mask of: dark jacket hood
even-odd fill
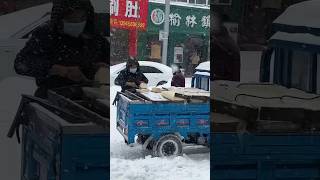
[[[84,32],[86,34],[93,34],[95,33],[94,18],[94,9],[90,1],[91,0],[53,0],[53,5],[51,14],[51,18],[50,22],[52,30],[55,32],[60,32],[62,31],[63,21],[62,23],[64,13],[70,8],[78,8],[85,9],[87,12],[87,23]]]
[[[126,70],[129,71],[129,67],[132,65],[136,65],[137,67],[137,72],[141,71],[140,70],[140,65],[136,59],[129,59],[126,64]]]

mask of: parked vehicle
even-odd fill
[[[54,179],[67,180],[75,178],[81,180],[91,179],[100,180],[104,180],[109,178],[109,132],[109,116],[107,112],[109,109],[109,101],[106,99],[96,99],[91,96],[85,96],[84,100],[77,96],[75,92],[80,92],[80,87],[68,87],[55,91],[49,91],[49,97],[47,101],[33,96],[23,95],[16,116],[7,137],[12,137],[15,132],[19,141],[20,139],[19,132],[22,125],[22,142],[21,146],[22,150],[21,165],[21,180],[36,179],[41,179],[45,180]],[[63,95],[70,95],[74,96],[71,100]]]
[[[210,61],[206,61],[206,62],[201,63],[195,68],[195,72],[193,76],[192,75],[191,87],[193,87],[201,89],[208,91],[210,91]]]
[[[184,144],[195,144],[209,146],[210,138],[210,127],[209,118],[210,110],[208,101],[200,102],[192,102],[188,103],[184,102],[160,101],[159,102],[149,101],[137,95],[128,92],[126,93],[119,93],[117,98],[117,114],[116,125],[118,130],[124,138],[125,142],[128,144],[132,144],[136,142],[134,137],[138,137],[137,142],[143,145],[144,150],[145,149],[151,150],[153,156],[169,156],[182,155]]]
[[[261,62],[260,83],[245,83],[221,81],[213,81],[212,86],[213,97],[212,108],[211,161],[212,177],[219,180],[226,179],[318,179],[320,172],[319,166],[320,156],[319,150],[320,145],[319,104],[319,67],[320,41],[319,36],[320,28],[317,21],[311,21],[315,16],[319,16],[320,1],[312,0],[296,4],[290,7],[274,21],[273,28],[276,32],[269,41],[268,48],[263,54]]]
[[[173,75],[172,73],[172,69],[169,67],[160,63],[147,61],[139,61],[141,73],[142,71],[149,81],[148,86],[155,86],[165,84],[170,81],[171,81]],[[126,63],[119,63],[121,64],[114,65],[110,67],[111,84],[114,84],[114,82],[116,78],[123,69],[125,69]]]

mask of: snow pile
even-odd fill
[[[210,157],[209,152],[206,151],[201,154],[190,154],[199,151],[198,149],[193,152],[185,152],[189,154],[180,157],[170,158],[151,158],[150,153],[146,151],[143,151],[141,145],[134,145],[134,147],[130,147],[126,145],[121,135],[116,129],[116,107],[111,105],[110,120],[110,175],[111,179],[132,180],[161,180],[165,179],[170,180],[176,180],[180,179],[187,180],[210,180]],[[121,88],[117,86],[111,86],[110,93],[111,104],[117,92],[121,90]],[[186,84],[190,84],[190,79],[186,80]]]
[[[210,61],[205,61],[207,62],[200,63],[196,68],[196,70],[201,70],[210,71]]]
[[[319,8],[320,10],[320,1],[318,0],[309,0],[311,1],[306,1],[299,3],[293,5],[287,8],[287,10],[278,17],[274,22],[274,23],[294,26],[302,26],[314,28],[320,28],[320,23],[319,19],[320,13]]]
[[[315,94],[307,93],[301,90],[296,89],[292,88],[287,88],[279,85],[264,83],[254,84],[243,84],[235,82],[227,81],[214,81],[213,84],[214,89],[213,89],[215,100],[220,100],[231,103],[245,106],[258,107],[274,107],[297,108],[320,111],[320,96]]]

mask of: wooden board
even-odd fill
[[[168,101],[168,99],[167,99],[160,94],[161,93],[147,92],[140,92],[141,94],[147,98],[152,101]]]
[[[175,92],[173,91],[164,91],[160,93],[162,94],[161,95],[165,98],[171,101],[179,102],[181,101],[185,101],[185,99],[178,97],[175,96]]]

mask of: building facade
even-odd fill
[[[209,1],[195,1],[189,0],[185,2],[181,1],[175,2],[171,2],[169,21],[168,48],[167,65],[176,64],[180,65],[184,69],[187,75],[192,73],[195,65],[201,62],[209,60],[209,53],[210,15],[210,8],[208,5]],[[146,60],[158,62],[162,62],[161,55],[162,57],[162,42],[161,37],[164,26],[165,6],[164,2],[158,1],[149,1],[148,8],[148,18],[146,31],[138,31],[138,60]],[[125,30],[113,29],[111,33],[112,35],[111,42],[111,46],[112,62],[116,62],[118,63],[126,59],[125,55],[129,53],[126,46],[128,41],[128,31]]]

